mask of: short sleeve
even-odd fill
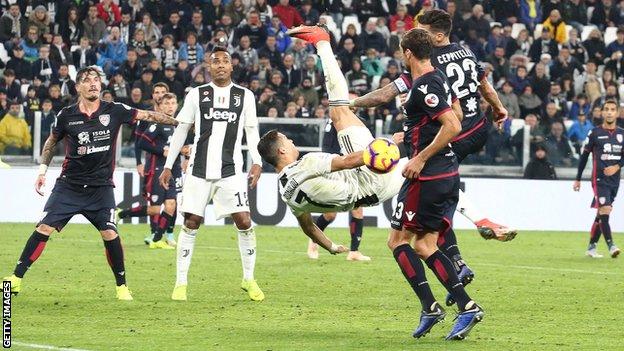
[[[411,97],[417,99],[418,106],[424,111],[425,111],[431,120],[433,120],[451,109],[447,100],[450,93],[450,89],[439,81],[436,79],[429,82],[424,90],[422,85],[419,87],[413,87]]]
[[[116,109],[115,113],[121,118],[122,123],[130,124],[134,124],[136,122],[136,118],[138,111],[138,110],[123,103],[115,103]]]
[[[397,89],[401,94],[409,92],[412,86],[411,75],[407,72],[403,72],[398,78],[393,81]]]
[[[63,139],[65,135],[65,126],[62,120],[62,114],[63,110],[62,110],[56,115],[55,119],[54,124],[52,128],[52,134],[54,134],[57,139],[58,140]]]
[[[195,123],[195,115],[199,106],[199,92],[197,88],[192,88],[187,94],[184,100],[183,106],[176,118],[179,122],[184,123]]]

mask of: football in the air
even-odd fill
[[[363,156],[364,164],[372,171],[376,173],[386,173],[391,171],[398,164],[400,157],[400,152],[398,146],[391,140],[384,138],[377,138],[371,142],[363,152]]]

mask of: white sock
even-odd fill
[[[332,50],[330,43],[326,41],[319,41],[316,46],[318,55],[319,55],[324,73],[326,86],[330,103],[334,103],[331,105],[339,105],[348,106],[349,94],[348,85],[343,73],[340,68]]]
[[[243,272],[243,280],[254,280],[254,272],[256,257],[256,238],[253,226],[251,228],[244,230],[238,230],[238,241],[242,264]]]
[[[468,197],[464,192],[465,191],[459,190],[459,197],[458,204],[456,210],[472,222],[476,224],[479,221],[486,218],[478,207],[473,204]]]
[[[187,278],[193,252],[197,231],[196,229],[190,229],[182,226],[177,243],[176,286],[183,285],[187,285]]]

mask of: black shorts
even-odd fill
[[[452,224],[453,215],[457,205],[459,195],[460,179],[458,174],[450,177],[424,181],[418,180],[405,180],[397,198],[397,204],[391,220],[391,225],[393,229],[398,230],[406,229],[412,231],[432,230],[437,231],[441,234],[445,232]]]
[[[147,201],[149,206],[159,206],[163,204],[165,200],[173,199],[173,200],[177,199],[178,188],[177,183],[179,182],[181,186],[181,179],[178,181],[178,178],[171,177],[169,184],[169,189],[164,189],[160,184],[157,173],[149,175],[145,175],[144,191],[143,194]]]
[[[81,214],[95,226],[99,231],[106,230],[112,230],[117,231],[114,221],[115,202],[113,186],[86,187],[81,185],[70,184],[59,180],[55,185],[50,196],[45,205],[43,217],[37,225],[44,224],[52,227],[60,232],[73,216]]]
[[[601,184],[597,183],[593,188],[594,192],[594,197],[591,204],[591,208],[598,208],[602,206],[611,206],[615,200],[619,188],[619,184],[614,186],[610,185]]]
[[[451,143],[453,151],[457,156],[459,164],[468,156],[481,151],[487,142],[489,131],[491,129],[492,123],[489,119],[485,118],[468,131],[460,133]]]

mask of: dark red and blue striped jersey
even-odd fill
[[[434,47],[430,58],[433,66],[441,70],[447,77],[453,93],[459,100],[463,112],[462,129],[462,134],[472,129],[482,121],[484,117],[479,108],[479,102],[481,97],[478,89],[481,81],[484,77],[485,73],[474,54],[468,49],[456,43],[452,43],[442,47]],[[409,72],[403,72],[401,76],[394,81],[399,92],[406,93],[412,87],[411,76]]]
[[[158,177],[163,169],[167,158],[164,154],[164,148],[169,146],[175,128],[170,125],[163,125],[155,123],[148,123],[148,125],[139,136],[137,134],[137,146],[142,150],[147,152],[146,161],[144,171],[146,176],[154,176]],[[181,175],[180,159],[178,158],[172,169],[173,176],[177,176]]]
[[[65,158],[60,179],[69,183],[87,186],[107,186],[114,185],[112,180],[115,163],[115,147],[118,134],[123,124],[134,124],[137,110],[124,104],[104,101],[100,101],[100,107],[90,116],[80,111],[77,103],[64,108],[58,113],[52,132],[59,141],[63,139],[65,146]]]
[[[622,165],[624,153],[624,129],[617,127],[611,131],[600,126],[600,127],[593,128],[587,136],[584,148],[584,153],[592,153],[593,161],[592,181],[602,185],[613,186],[618,186],[620,181],[620,171],[611,176],[604,176],[604,168],[614,165]]]
[[[451,110],[452,96],[446,76],[438,68],[424,74],[413,81],[413,85],[403,106],[405,118],[404,125],[405,136],[404,141],[410,159],[433,142],[441,127],[441,123],[436,119],[441,115]],[[457,174],[458,166],[457,159],[450,146],[449,144],[428,160],[420,174],[420,180],[440,178]]]

